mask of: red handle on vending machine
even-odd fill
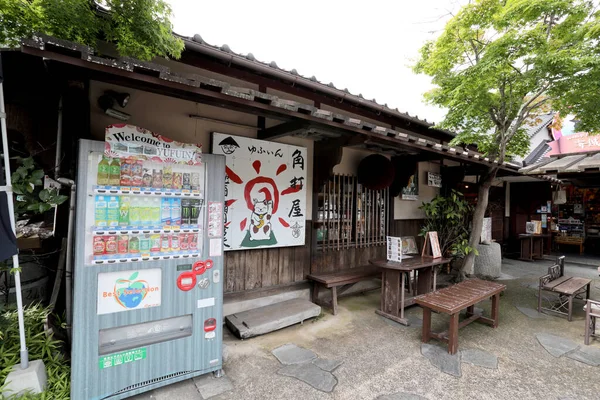
[[[197,276],[203,274],[207,269],[211,269],[213,266],[213,260],[208,260],[206,261],[198,261],[193,264],[192,271],[188,271],[180,274],[177,280],[177,285],[180,290],[184,291],[188,291],[194,288],[197,282]]]

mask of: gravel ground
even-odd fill
[[[600,399],[600,367],[593,367],[565,357],[557,358],[551,356],[538,342],[534,334],[544,332],[568,338],[583,346],[584,312],[577,302],[573,321],[569,323],[566,318],[552,317],[533,319],[520,312],[515,306],[537,308],[537,290],[533,288],[551,262],[545,261],[534,263],[507,260],[503,265],[503,281],[508,286],[500,300],[500,325],[496,330],[482,324],[473,323],[459,331],[459,349],[479,349],[495,354],[498,358],[498,369],[489,369],[462,363],[462,377],[456,377],[443,373],[421,355],[421,330],[419,326],[403,327],[373,313],[379,305],[379,292],[341,298],[340,311],[335,317],[326,311],[318,319],[263,336],[243,341],[226,334],[227,357],[224,369],[233,386],[233,390],[211,398],[219,399],[372,399],[401,392],[416,394],[428,399]],[[287,342],[312,350],[322,359],[342,360],[343,364],[333,372],[339,383],[331,393],[321,392],[296,379],[276,374],[282,366],[270,352]],[[594,279],[591,297],[600,299],[600,282],[596,268],[566,264],[566,274]],[[433,314],[433,328],[441,330],[448,320],[447,316]],[[419,307],[411,307],[408,314],[420,319],[422,313]],[[489,313],[490,301],[478,305]],[[600,349],[600,339],[590,345]],[[165,393],[168,397],[168,388],[164,388]]]

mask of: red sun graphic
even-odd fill
[[[276,182],[271,178],[260,175],[262,164],[257,160],[252,163],[252,166],[257,175],[245,183],[232,169],[226,166],[226,173],[231,182],[240,185],[244,185],[244,197],[248,210],[253,212],[255,200],[261,202],[273,201],[272,214],[276,214],[279,206],[280,196],[295,193],[302,189],[301,185],[294,187],[287,188],[280,192]],[[289,228],[290,224],[282,217],[277,218],[282,227]],[[279,175],[287,169],[286,164],[280,164],[275,175]],[[242,232],[247,226],[247,218],[244,218],[238,226]],[[239,199],[230,199],[227,202],[229,206]]]

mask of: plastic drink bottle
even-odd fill
[[[99,185],[104,186],[109,184],[109,177],[110,167],[109,160],[106,156],[102,156],[102,158],[98,165],[97,180],[97,185]]]
[[[153,225],[152,221],[151,208],[152,210],[151,203],[151,199],[147,198],[143,198],[141,204],[141,209],[140,209],[142,224],[145,227],[150,227]]]
[[[151,204],[151,211],[150,211],[152,223],[153,226],[157,227],[161,225],[161,199],[159,198],[154,198],[156,199],[152,199]]]
[[[168,198],[162,198],[161,201],[161,223],[163,227],[170,227],[171,223],[171,216],[170,218],[171,212],[170,199]]]
[[[107,223],[109,227],[115,227],[119,226],[120,217],[119,214],[120,210],[119,197],[117,196],[110,196],[107,203]]]
[[[130,215],[129,217],[131,202],[131,198],[127,196],[122,196],[120,200],[119,213],[119,226],[123,227],[127,227],[129,225],[129,221]]]
[[[179,198],[172,198],[170,199],[171,203],[170,224],[173,227],[179,227],[181,224],[181,199]]]
[[[140,206],[140,199],[135,197],[134,196],[131,200],[130,206],[129,217],[130,225],[134,227],[138,227],[141,225]]]
[[[116,158],[115,157],[110,164],[109,171],[109,182],[108,184],[112,186],[118,186],[120,185],[121,177],[121,170],[120,159]]]
[[[95,196],[95,227],[107,227],[107,201],[105,196]]]

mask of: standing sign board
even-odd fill
[[[71,399],[120,399],[222,368],[222,325],[216,321],[222,321],[223,223],[225,160],[223,156],[202,154],[200,146],[175,142],[165,137],[135,126],[120,124],[107,127],[105,142],[83,140],[79,142],[77,210],[75,245],[72,363],[77,366],[71,373]],[[176,357],[177,354],[193,354],[193,357]]]
[[[426,233],[422,253],[422,257],[441,258],[442,255],[438,238],[437,232],[433,231]]]
[[[224,250],[232,250],[274,247],[297,246],[305,244],[305,227],[307,215],[306,209],[307,155],[306,148],[218,133],[213,133],[213,154],[223,154],[226,158],[224,229]]]

